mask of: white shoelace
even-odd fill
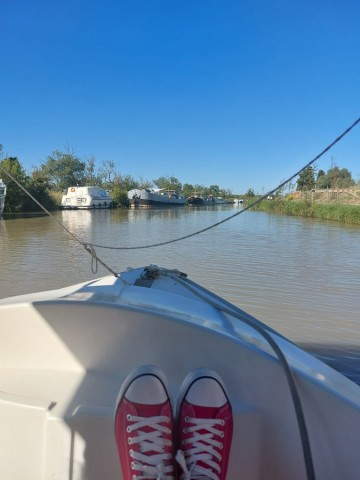
[[[164,453],[164,447],[172,445],[172,442],[162,435],[172,433],[169,428],[160,423],[170,423],[170,418],[166,416],[159,416],[147,418],[130,415],[127,416],[128,422],[135,422],[127,427],[128,434],[135,431],[136,435],[128,437],[128,441],[130,445],[137,445],[137,449],[131,449],[129,453],[133,461],[131,465],[132,470],[141,472],[141,475],[133,475],[132,480],[174,480],[174,468],[172,460],[172,453]],[[147,426],[151,428],[151,431],[145,432],[139,429]]]
[[[223,449],[223,443],[213,437],[223,438],[223,432],[215,427],[218,425],[224,425],[223,420],[211,419],[199,419],[186,417],[185,421],[193,426],[185,428],[185,433],[193,433],[193,435],[184,441],[184,445],[191,444],[191,448],[184,451],[179,450],[176,455],[176,460],[179,464],[184,472],[181,476],[181,480],[219,480],[221,472],[220,464],[215,460],[221,461],[222,455],[214,448]],[[200,430],[207,433],[199,433]]]

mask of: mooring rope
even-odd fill
[[[207,294],[207,292],[197,285],[187,278],[184,278],[181,272],[168,271],[165,269],[158,269],[159,274],[173,278],[185,288],[221,312],[232,316],[254,329],[263,337],[273,350],[284,372],[289,389],[294,408],[297,421],[303,454],[307,480],[316,480],[316,476],[315,471],[310,440],[304,411],[296,381],[296,377],[284,353],[273,335],[280,337],[282,336],[263,325],[258,321],[249,316],[244,316],[244,312],[234,305],[219,297],[212,293],[212,299]],[[150,274],[153,274],[150,267],[148,267]],[[155,271],[156,276],[156,266]]]
[[[332,142],[320,153],[287,179],[252,203],[234,214],[229,216],[222,220],[202,229],[186,235],[170,240],[152,244],[136,246],[114,246],[102,245],[89,242],[83,242],[62,223],[57,219],[24,187],[3,167],[0,167],[1,170],[12,180],[43,210],[78,243],[92,256],[92,269],[93,273],[97,273],[97,265],[100,264],[116,277],[120,276],[112,269],[101,260],[96,253],[95,248],[115,250],[131,250],[144,249],[167,245],[193,237],[219,226],[245,212],[252,208],[269,196],[285,186],[308,167],[312,165],[326,153],[352,130],[356,125],[360,123],[360,117],[352,124]]]
[[[166,245],[198,235],[218,226],[232,219],[253,207],[278,190],[282,188],[307,168],[313,164],[327,152],[345,136],[360,122],[359,118],[311,161],[310,161],[294,174],[251,204],[240,211],[228,217],[205,228],[184,236],[171,240],[159,243],[141,246],[125,247],[118,247],[99,245],[87,242],[83,242],[62,223],[58,220],[10,174],[7,170],[2,167],[0,169],[12,180],[43,210],[92,256],[92,269],[93,273],[97,273],[97,264],[99,263],[116,277],[120,276],[104,263],[97,255],[94,247],[117,250],[143,249]],[[310,480],[315,480],[315,474],[310,443],[306,425],[304,413],[293,373],[282,350],[274,339],[271,334],[254,322],[244,319],[237,307],[230,305],[228,308],[227,304],[220,305],[216,302],[213,302],[213,306],[225,313],[235,316],[251,326],[261,333],[273,349],[284,369],[291,393],[299,426],[305,462],[307,478]],[[189,288],[186,282],[179,278],[178,281]],[[169,276],[174,276],[174,272],[168,272]],[[209,302],[209,298],[204,300]]]
[[[86,244],[98,248],[116,250],[131,250],[144,249],[167,245],[196,236],[210,230],[234,218],[257,205],[266,198],[285,186],[301,173],[307,168],[312,165],[326,153],[355,127],[360,121],[360,116],[356,121],[332,142],[321,152],[299,170],[277,186],[277,187],[271,190],[249,205],[234,214],[227,217],[226,218],[200,230],[194,232],[174,239],[157,243],[138,246],[110,246],[90,243]]]
[[[0,166],[0,170],[1,170],[20,188],[44,211],[47,215],[61,227],[80,245],[92,256],[92,261],[91,266],[93,274],[97,274],[98,262],[112,274],[116,277],[119,277],[119,274],[114,271],[99,258],[96,253],[94,247],[90,244],[83,242],[61,222],[43,205],[22,185],[16,179],[13,175],[4,168]]]

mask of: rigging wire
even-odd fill
[[[151,248],[170,244],[193,237],[217,227],[254,207],[268,196],[273,194],[278,190],[282,188],[307,168],[313,164],[327,152],[353,129],[356,125],[360,123],[360,117],[355,121],[320,153],[287,179],[252,203],[238,212],[222,220],[202,229],[187,235],[163,242],[139,246],[113,246],[101,245],[89,242],[83,242],[62,223],[57,219],[23,186],[3,167],[0,167],[1,170],[13,181],[53,220],[60,226],[79,244],[84,248],[86,252],[90,254],[92,258],[92,268],[93,274],[97,272],[98,262],[113,275],[118,278],[119,274],[109,267],[105,262],[100,259],[96,253],[95,248],[99,248],[115,250],[133,250]]]
[[[94,248],[89,243],[83,242],[73,233],[61,222],[43,205],[22,185],[17,181],[15,177],[11,174],[4,168],[0,166],[0,170],[1,170],[20,188],[44,211],[47,215],[61,227],[79,244],[92,256],[92,270],[94,274],[97,273],[97,264],[99,263],[111,273],[116,277],[120,277],[118,273],[114,271],[99,258],[96,253]]]
[[[125,250],[149,248],[169,244],[201,234],[226,222],[245,212],[259,203],[269,195],[271,195],[286,185],[308,167],[312,165],[353,129],[360,121],[360,117],[313,159],[290,177],[271,190],[254,202],[240,211],[210,226],[179,238],[168,241],[150,245],[130,247],[114,247],[99,245],[87,242],[83,242],[64,225],[58,220],[10,174],[7,170],[2,167],[0,169],[12,180],[43,210],[59,225],[78,243],[92,256],[92,267],[95,261],[96,269],[97,261],[116,277],[120,276],[104,263],[97,255],[94,247],[118,250]],[[310,442],[306,426],[305,418],[299,394],[297,390],[294,376],[285,356],[277,343],[270,333],[258,325],[251,321],[245,321],[241,315],[241,320],[244,321],[260,332],[273,349],[284,369],[291,393],[295,409],[299,427],[303,450],[307,477],[310,480],[315,480],[315,474],[311,450]],[[213,306],[226,313],[240,318],[238,309],[231,304],[229,308],[226,304],[220,307],[215,301]],[[182,280],[181,283],[187,285]]]
[[[248,325],[258,332],[267,342],[274,351],[285,374],[293,404],[298,425],[304,460],[304,464],[308,480],[315,480],[316,478],[311,446],[305,415],[299,392],[296,383],[296,378],[292,369],[284,353],[278,343],[272,335],[280,336],[277,332],[271,331],[271,329],[264,327],[261,323],[249,316],[245,317],[243,313],[239,308],[223,299],[212,293],[213,300],[208,296],[206,290],[200,286],[195,284],[189,279],[184,279],[179,273],[175,273],[160,269],[159,273],[174,279],[183,286],[218,310],[226,314],[233,316],[242,322]]]
[[[150,248],[167,245],[193,237],[210,230],[232,219],[257,205],[259,203],[285,186],[307,168],[312,165],[326,153],[353,129],[356,125],[360,123],[360,117],[321,152],[299,170],[277,186],[277,187],[271,190],[249,205],[244,208],[240,211],[222,220],[202,229],[175,239],[157,243],[139,246],[109,246],[91,243],[84,243],[85,248],[88,246],[105,249],[118,250],[133,250]]]

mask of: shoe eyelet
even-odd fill
[[[221,425],[224,426],[225,424],[225,420],[221,420]]]
[[[184,434],[188,433],[188,428],[184,428],[183,431]]]
[[[223,444],[220,444],[219,449],[222,450],[223,448]]]
[[[128,437],[128,444],[131,445],[132,443],[132,437]]]
[[[189,422],[189,416],[185,416],[184,420],[187,422]]]
[[[131,433],[132,430],[130,426],[128,426],[126,430],[127,430],[127,433]]]
[[[135,467],[135,463],[133,462],[132,461],[130,465],[132,470],[136,469],[133,467]]]
[[[130,421],[131,421],[132,417],[130,414],[127,414],[127,420]]]
[[[224,438],[224,432],[221,432],[220,437],[223,438]]]

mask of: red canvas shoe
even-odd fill
[[[193,480],[197,479],[216,480],[225,480],[226,476],[232,439],[233,424],[231,406],[220,377],[212,371],[202,369],[191,373],[185,380],[182,388],[178,406],[178,418],[179,450],[175,458],[183,471],[180,475],[180,480]]]
[[[115,433],[122,471],[123,480],[174,480],[173,422],[170,399],[166,388],[164,374],[154,367],[142,367],[131,374],[125,381],[121,389],[115,419]]]

